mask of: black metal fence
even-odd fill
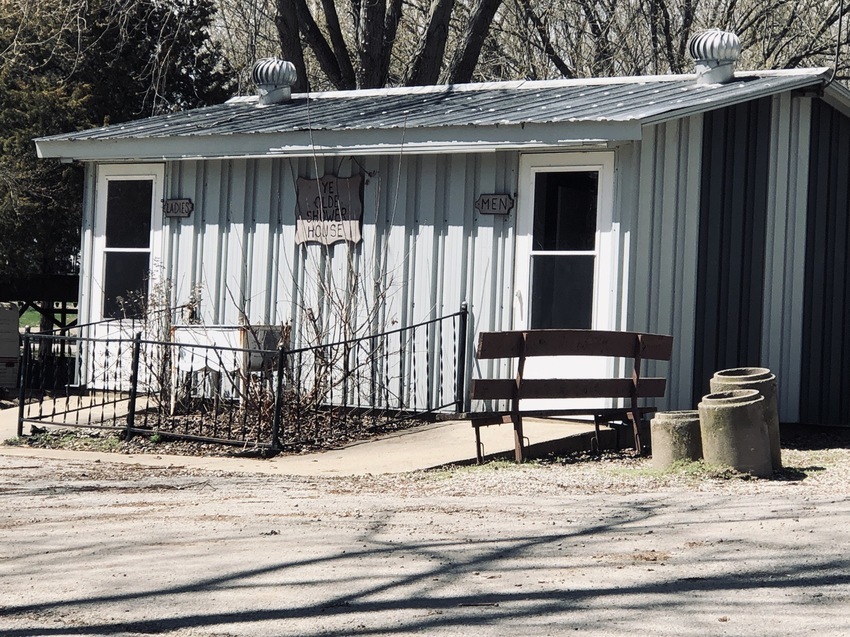
[[[130,322],[115,322],[105,337],[29,334],[23,337],[18,435],[26,424],[118,430],[129,436],[140,433],[277,450],[297,450],[329,447],[376,432],[397,429],[410,419],[424,419],[438,412],[463,411],[466,340],[468,318],[465,304],[457,313],[403,328],[344,341],[294,349],[284,346],[275,349],[228,347],[211,338],[179,339],[190,334],[201,335],[221,328],[181,327],[169,341],[150,340]],[[266,340],[255,336],[248,341],[259,344]]]

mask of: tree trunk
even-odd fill
[[[391,58],[391,53],[395,44],[398,28],[401,18],[402,12],[403,0],[390,0],[390,4],[387,11],[385,22],[384,40],[382,60],[380,75],[385,86],[390,80],[389,75],[389,70]]]
[[[406,86],[419,86],[432,85],[438,82],[447,41],[450,20],[455,0],[432,0],[428,17],[425,33],[419,41],[414,58],[405,81]]]
[[[338,63],[343,84],[349,86],[354,86],[356,82],[355,74],[348,49],[344,40],[334,0],[322,0],[328,31],[333,49],[334,54]]]
[[[380,69],[384,68],[383,56],[390,56],[391,52],[383,50],[384,40],[386,9],[386,0],[363,0],[360,13],[361,21],[359,32],[360,37],[358,49],[359,67],[357,72],[358,78],[358,88],[378,88],[383,86]]]
[[[294,92],[304,93],[310,90],[299,31],[295,0],[277,0],[275,22],[281,45],[281,52],[284,59],[292,62],[296,70],[296,81],[292,88]]]
[[[449,66],[449,84],[455,84],[470,83],[485,40],[496,12],[501,5],[502,0],[476,0],[465,34],[461,40],[461,44],[456,51]]]

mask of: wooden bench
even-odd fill
[[[669,361],[672,353],[673,336],[630,332],[583,330],[527,330],[529,331],[480,332],[476,352],[476,359],[516,359],[516,376],[512,379],[473,379],[470,391],[472,400],[495,401],[510,401],[510,410],[476,414],[471,418],[476,437],[476,456],[480,464],[484,456],[480,432],[481,427],[505,423],[513,423],[516,461],[521,463],[525,457],[522,417],[577,416],[593,416],[598,446],[600,424],[610,425],[615,422],[630,423],[634,432],[636,451],[643,452],[638,425],[645,416],[656,411],[655,407],[639,406],[639,399],[663,397],[666,389],[666,378],[645,378],[641,376],[641,364],[643,360]],[[575,356],[631,359],[631,378],[566,378],[528,379],[524,377],[526,358],[540,356]],[[573,398],[622,399],[625,404],[619,407],[523,410],[519,401],[530,399],[569,399]]]

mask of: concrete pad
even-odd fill
[[[296,455],[281,455],[271,459],[219,457],[201,457],[85,452],[0,446],[0,453],[7,455],[69,459],[84,457],[99,461],[154,466],[182,466],[223,471],[305,476],[322,475],[357,475],[399,473],[455,464],[467,464],[475,461],[475,435],[469,421],[445,421],[426,425],[398,432],[378,439],[354,443],[341,448],[322,452]],[[593,423],[549,419],[525,418],[524,429],[530,457],[588,447],[587,436],[594,431]],[[488,459],[501,456],[513,458],[514,443],[512,425],[505,424],[481,428],[481,436],[485,454]],[[0,410],[0,442],[17,436],[17,409]],[[25,425],[25,434],[30,428]]]

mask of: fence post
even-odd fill
[[[31,336],[30,327],[26,327],[23,337],[23,353],[20,372],[19,373],[19,398],[18,413],[17,434],[18,438],[23,436],[23,422],[25,414],[25,406],[27,385],[28,385],[31,360]]]
[[[284,383],[283,382],[285,370],[286,350],[284,347],[280,347],[278,361],[274,411],[272,427],[272,438],[271,443],[273,451],[279,451],[281,447],[280,438],[280,428],[282,412]]]
[[[128,406],[128,412],[126,422],[125,440],[129,440],[132,436],[135,420],[135,413],[138,382],[138,372],[140,355],[141,337],[141,332],[137,332],[133,340],[131,367],[130,392]]]
[[[459,327],[457,361],[456,378],[456,413],[464,412],[465,399],[466,358],[468,321],[468,305],[465,300],[461,305],[459,317]]]

